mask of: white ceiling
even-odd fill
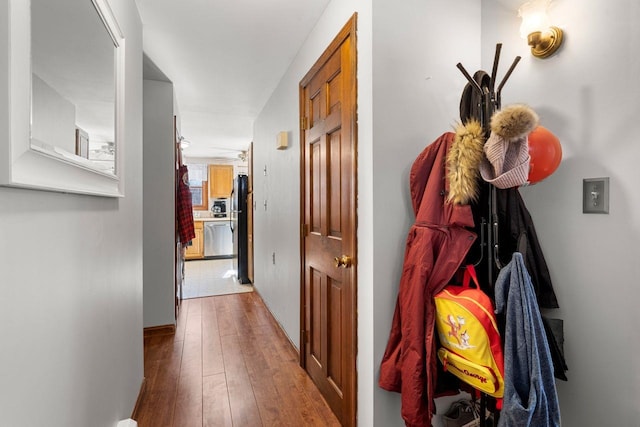
[[[173,83],[181,119],[181,135],[192,143],[183,153],[190,157],[236,157],[241,150],[246,150],[252,140],[253,123],[309,33],[330,0],[136,0],[143,22],[144,52]]]

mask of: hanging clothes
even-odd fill
[[[501,265],[506,265],[514,252],[522,252],[527,271],[531,277],[533,287],[539,307],[549,309],[558,308],[558,303],[551,279],[550,274],[536,231],[532,218],[523,200],[518,188],[496,189],[496,213],[498,217],[498,234],[499,260]],[[562,349],[562,323],[556,321],[553,328],[546,328],[547,339],[550,343],[556,378],[567,381],[566,373],[568,369]],[[489,189],[484,186],[477,203],[472,205],[475,223],[479,224],[486,215],[485,206],[488,206]],[[471,249],[467,262],[472,263],[480,257],[478,244]],[[480,263],[476,268],[479,277],[488,277],[487,263]],[[494,289],[481,281],[484,291],[493,298]],[[498,270],[494,269],[493,283],[497,277]],[[523,240],[525,244],[523,248],[518,248]]]
[[[548,267],[538,239],[532,218],[517,188],[497,190],[497,210],[499,226],[500,252],[504,256],[500,259],[505,264],[510,261],[510,255],[517,251],[519,242],[523,233],[526,237],[527,244],[524,259],[527,270],[531,276],[538,305],[543,308],[559,308],[556,295],[553,288]]]
[[[192,196],[189,188],[188,169],[186,165],[180,165],[178,171],[178,182],[176,206],[176,218],[179,237],[182,245],[186,245],[190,241],[195,238],[195,233],[192,206]]]
[[[444,288],[457,271],[477,236],[466,227],[474,227],[471,206],[444,202],[450,185],[447,176],[446,156],[455,139],[454,133],[445,133],[422,151],[413,164],[410,173],[410,190],[414,213],[416,217],[407,237],[403,269],[390,335],[380,368],[379,386],[384,389],[401,393],[402,405],[401,413],[406,425],[412,427],[430,426],[435,407],[433,402],[437,372],[436,343],[434,328],[435,316],[435,306],[433,296]]]
[[[495,286],[496,313],[505,313],[504,350],[505,389],[498,427],[532,427],[560,426],[560,411],[554,377],[553,365],[544,327],[529,274],[526,269],[522,254],[515,252],[510,262],[500,271]]]
[[[516,252],[522,253],[526,269],[529,274],[538,305],[542,308],[558,308],[559,306],[545,258],[539,242],[532,218],[517,188],[502,190],[498,189],[496,193],[496,209],[498,214],[500,259],[502,264],[507,264],[510,260],[510,255]],[[566,373],[568,369],[562,349],[563,331],[562,322],[548,319],[547,322],[554,322],[554,329],[549,326],[545,328],[547,339],[550,345],[552,358],[556,369],[554,370],[556,378],[567,381]],[[526,244],[523,249],[519,249],[519,244],[523,239]]]

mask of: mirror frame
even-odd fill
[[[33,146],[30,137],[31,91],[31,49],[30,0],[0,0],[0,44],[0,101],[0,137],[5,141],[0,141],[0,185],[30,189],[111,197],[124,197],[124,135],[125,39],[107,0],[91,0],[114,43],[115,75],[115,174],[107,173],[92,167],[86,159],[58,150],[49,150]]]

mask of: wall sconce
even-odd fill
[[[546,58],[553,54],[561,45],[563,38],[563,31],[559,28],[550,24],[550,20],[547,14],[547,10],[551,0],[531,0],[521,6],[518,11],[518,16],[522,18],[522,23],[520,27],[520,31],[521,37],[526,38],[531,48],[532,55],[539,58]]]
[[[288,132],[284,131],[282,131],[277,134],[276,139],[276,148],[279,150],[283,150],[288,148]]]

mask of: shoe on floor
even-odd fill
[[[468,400],[460,400],[453,403],[448,410],[442,417],[444,427],[473,427],[478,425],[479,419],[472,402]]]

